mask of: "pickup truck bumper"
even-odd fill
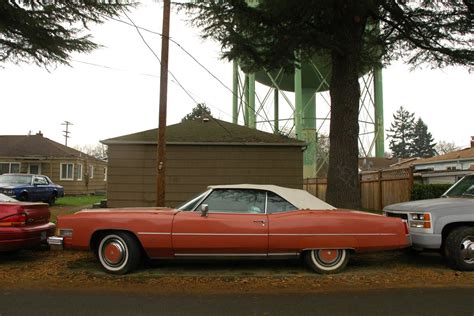
[[[441,246],[442,240],[442,236],[439,234],[431,234],[415,233],[411,233],[412,241],[412,247],[416,249],[439,249]]]
[[[63,250],[64,248],[63,244],[64,244],[64,237],[52,236],[47,238],[47,242],[50,247],[50,249],[55,250]]]

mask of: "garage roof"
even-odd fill
[[[268,145],[305,146],[305,142],[284,136],[269,133],[212,118],[207,121],[203,120],[189,120],[176,124],[167,126],[166,133],[166,144],[199,145],[205,144],[218,145],[235,145],[239,144],[252,145]],[[157,144],[157,129],[152,129],[141,132],[104,140],[100,141],[106,145],[117,144]]]

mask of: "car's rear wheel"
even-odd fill
[[[344,269],[347,264],[349,258],[349,254],[348,250],[344,249],[315,249],[304,252],[304,258],[308,266],[313,270],[321,274],[332,274],[337,273]]]
[[[53,206],[55,203],[57,197],[57,193],[55,192],[53,192],[50,198],[47,202],[50,206]]]
[[[22,201],[28,201],[28,194],[25,192],[24,192],[20,195],[19,200]]]
[[[137,268],[140,262],[141,254],[140,245],[134,236],[125,232],[112,232],[104,235],[101,240],[97,249],[97,256],[102,266],[108,273],[117,274],[125,274]]]
[[[445,246],[444,251],[449,265],[453,268],[458,270],[469,271],[474,271],[474,227],[461,227],[450,232],[445,241]]]

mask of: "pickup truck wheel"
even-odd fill
[[[474,271],[474,227],[461,227],[452,231],[447,237],[445,243],[445,252],[448,263],[451,267],[458,270],[467,271]]]
[[[106,235],[101,239],[97,252],[97,256],[102,266],[108,273],[115,274],[125,274],[137,268],[141,258],[141,251],[138,242],[133,236],[128,233],[122,232],[114,232]]]
[[[344,269],[347,264],[349,257],[349,252],[345,249],[315,249],[304,252],[304,257],[305,261],[310,268],[318,273],[323,274],[332,274],[337,273]]]

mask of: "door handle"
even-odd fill
[[[264,220],[255,220],[252,222],[256,223],[260,223],[264,224],[267,222]]]

